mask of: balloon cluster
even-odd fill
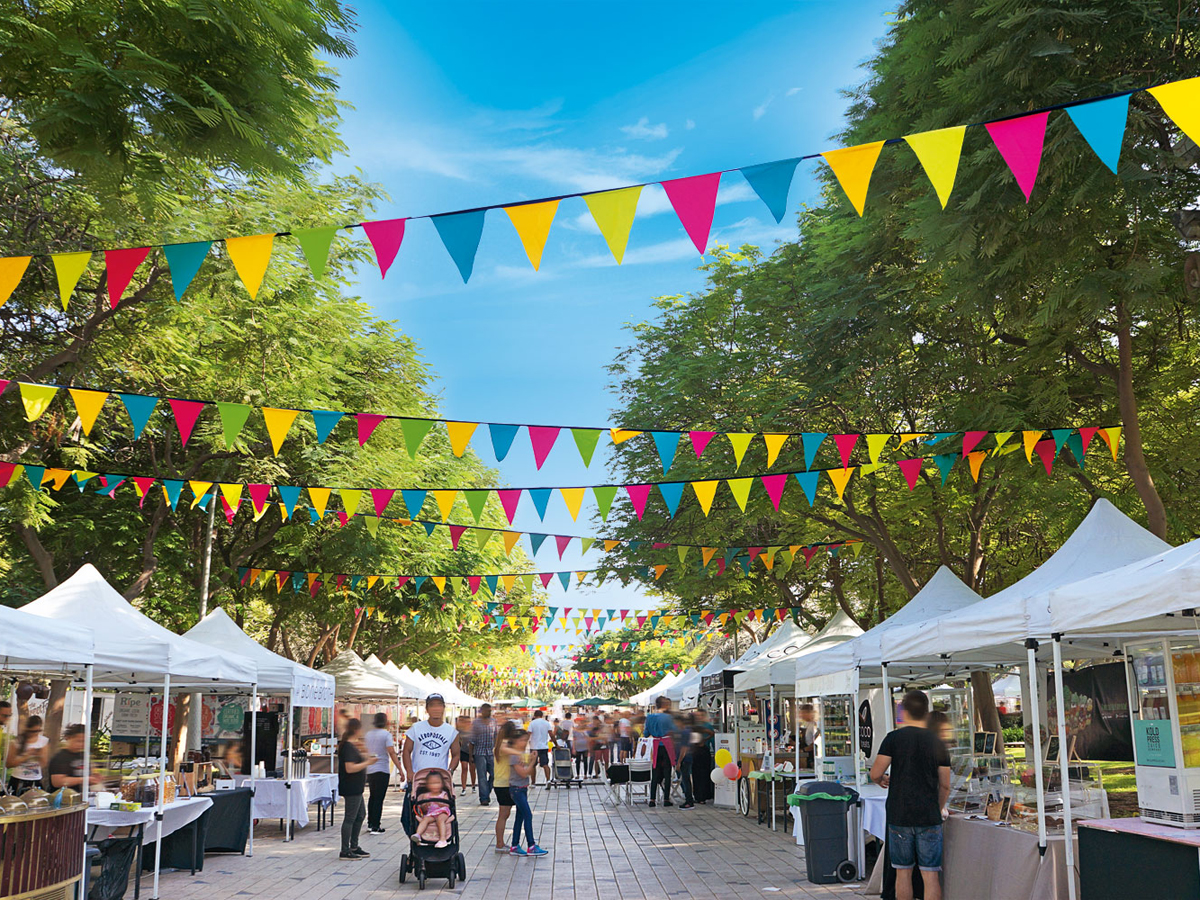
[[[722,748],[716,751],[714,759],[717,765],[713,770],[710,777],[714,785],[722,784],[728,781],[736,781],[740,774],[740,767],[733,759],[732,755],[728,749]]]

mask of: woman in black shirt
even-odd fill
[[[345,803],[342,823],[340,859],[355,860],[366,858],[370,855],[359,846],[361,828],[365,818],[364,792],[366,781],[366,768],[378,759],[375,755],[367,753],[363,744],[360,719],[350,718],[338,747],[338,759],[339,793]]]

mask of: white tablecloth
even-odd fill
[[[110,836],[116,829],[145,824],[143,845],[154,844],[160,837],[160,826],[153,821],[155,810],[153,806],[134,811],[104,810],[92,808],[87,811],[87,823],[89,828],[96,826],[96,840]],[[206,797],[183,798],[164,806],[161,834],[169,835],[194,821],[212,806],[212,800]]]
[[[863,830],[883,841],[886,835],[886,806],[887,790],[871,782],[858,789],[861,801],[861,818]],[[803,829],[798,807],[790,807],[794,817],[793,834],[798,844],[803,844]]]
[[[310,803],[324,799],[337,800],[337,775],[317,774],[305,778],[292,780],[290,792],[283,779],[257,779],[254,784],[253,816],[257,819],[292,819],[301,829],[309,824],[308,808]],[[249,776],[237,775],[234,779],[239,787],[248,786]]]

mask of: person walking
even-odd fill
[[[690,716],[683,722],[683,727],[679,730],[680,740],[677,752],[677,762],[676,767],[679,777],[680,784],[685,800],[679,809],[683,810],[691,810],[695,808],[693,777],[694,750],[693,737],[695,733],[692,727],[692,717]]]
[[[359,844],[361,828],[365,818],[364,795],[367,768],[377,758],[366,753],[361,731],[361,722],[356,718],[349,718],[346,723],[346,728],[338,747],[338,792],[344,802],[340,860],[359,860],[371,856]]]
[[[491,794],[495,783],[495,756],[496,736],[501,726],[492,715],[492,707],[485,703],[479,709],[479,714],[472,724],[471,733],[471,740],[475,754],[474,759],[480,805],[486,806],[490,805]]]
[[[652,755],[653,765],[651,780],[649,807],[655,807],[658,788],[663,785],[664,807],[674,806],[670,799],[671,783],[671,773],[675,763],[675,753],[672,737],[674,729],[674,720],[668,711],[670,707],[670,700],[663,695],[656,699],[656,711],[646,718],[643,732],[644,736],[654,740]]]
[[[576,722],[571,730],[572,748],[574,759],[576,777],[582,779],[589,776],[589,752],[590,744],[588,732],[580,723]]]
[[[541,848],[534,838],[532,811],[528,799],[529,776],[534,767],[534,761],[528,752],[528,733],[518,728],[500,750],[507,756],[509,768],[509,791],[516,813],[513,829],[510,855],[522,857],[537,857],[547,855],[548,851]],[[521,829],[525,831],[526,849],[520,846]]]
[[[539,709],[534,711],[529,731],[530,739],[530,746],[536,754],[536,764],[531,774],[531,784],[537,786],[537,768],[542,767],[547,782],[550,782],[551,772],[550,763],[551,727],[546,718],[543,710]]]
[[[469,716],[461,715],[456,718],[456,725],[459,736],[459,741],[461,776],[460,793],[465,794],[469,786],[474,789],[477,785],[474,745],[472,736],[473,730],[473,723]]]
[[[496,732],[493,746],[494,772],[493,787],[498,803],[498,814],[495,829],[495,853],[508,853],[509,847],[505,837],[507,820],[513,808],[513,802],[509,791],[510,775],[509,761],[505,753],[501,752],[501,748],[514,737],[518,730],[514,722],[505,722]]]
[[[905,716],[904,724],[884,737],[870,773],[871,781],[889,790],[886,802],[888,852],[896,874],[896,900],[913,900],[913,867],[921,869],[925,900],[941,900],[940,872],[942,868],[943,846],[942,823],[948,814],[946,806],[950,789],[950,757],[945,745],[927,726],[930,710],[928,695],[911,689],[901,701]]]
[[[692,726],[692,739],[688,753],[692,758],[692,785],[694,802],[704,804],[713,800],[715,795],[710,773],[714,767],[713,758],[713,746],[715,738],[715,732],[712,724],[708,718],[706,710],[699,708],[694,712]]]
[[[390,781],[390,765],[394,762],[399,772],[402,765],[395,749],[395,742],[389,729],[389,724],[386,713],[376,713],[373,719],[373,727],[365,735],[364,742],[367,752],[376,759],[366,767],[366,780],[369,791],[369,798],[367,806],[367,825],[369,834],[382,834],[386,830],[381,823],[382,811]]]

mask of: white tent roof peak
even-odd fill
[[[815,636],[797,628],[798,636],[791,640],[778,643],[768,648],[742,671],[734,676],[734,690],[738,692],[765,688],[772,684],[790,687],[794,684],[794,669],[789,662],[800,655],[818,651],[861,634],[862,630],[844,611],[840,609]],[[788,660],[790,665],[779,665]]]
[[[753,644],[726,667],[737,671],[743,669],[751,662],[765,652],[780,645],[797,639],[801,637],[812,637],[792,619],[787,619],[773,632],[762,641]]]
[[[349,701],[392,701],[397,699],[401,693],[399,684],[393,679],[385,676],[368,665],[352,650],[346,649],[320,670],[336,678],[336,695],[338,699]]]
[[[34,669],[41,667],[56,669],[80,670],[94,661],[94,636],[90,628],[53,621],[8,607],[0,606],[0,669],[4,669],[6,664],[15,668]]]

